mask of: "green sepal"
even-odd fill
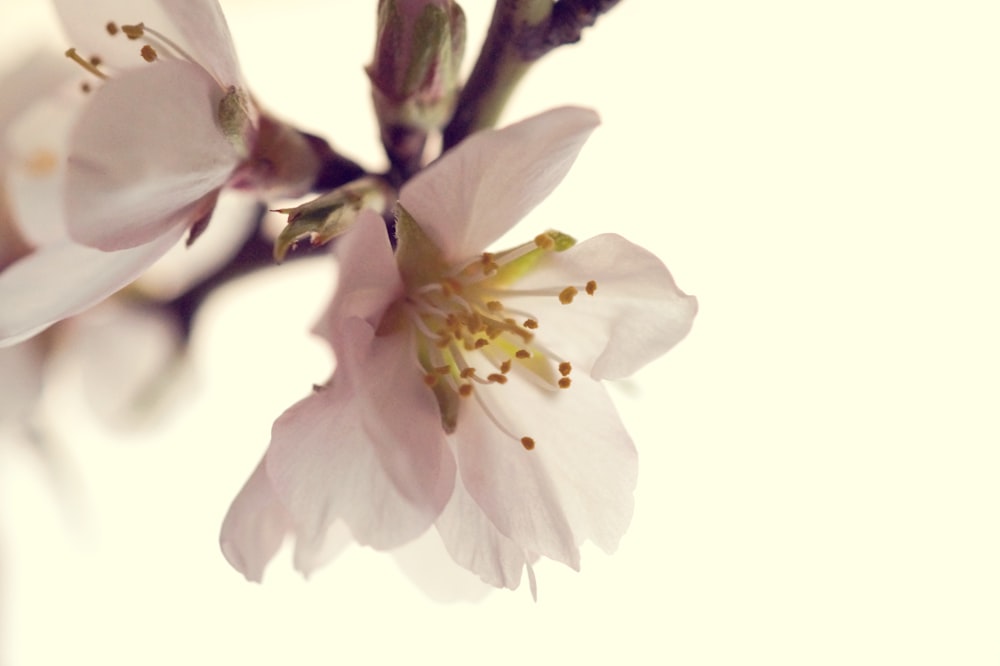
[[[398,201],[395,207],[396,224],[395,229],[397,240],[396,258],[399,271],[404,282],[412,288],[440,280],[446,273],[448,266],[441,250],[424,232],[416,221]]]

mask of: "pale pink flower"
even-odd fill
[[[482,252],[533,208],[562,180],[598,119],[593,111],[562,107],[501,130],[475,134],[410,181],[401,191],[397,250],[394,254],[379,216],[366,212],[339,243],[340,275],[335,297],[316,330],[330,342],[338,365],[328,384],[289,409],[275,422],[267,455],[233,504],[222,528],[222,548],[230,562],[250,579],[258,579],[287,532],[295,535],[296,566],[307,573],[329,555],[330,535],[342,521],[358,542],[383,550],[404,544],[434,525],[454,560],[494,586],[516,588],[526,567],[542,556],[579,568],[579,544],[589,539],[608,552],[615,549],[631,518],[636,477],[636,451],[600,381],[627,376],[677,343],[690,329],[697,301],[679,290],[664,265],[649,252],[612,233],[578,244],[554,231],[505,252]]]
[[[76,99],[34,115],[31,128],[15,134],[51,144],[41,153],[36,146],[25,152],[28,164],[43,154],[47,166],[8,174],[10,193],[21,226],[37,251],[0,275],[0,345],[23,339],[63,317],[80,312],[132,281],[174,245],[188,231],[194,237],[207,225],[223,187],[246,189],[265,196],[297,196],[310,189],[320,162],[306,137],[263,113],[251,98],[242,77],[225,20],[216,0],[107,0],[85,3],[74,0],[53,0],[73,47],[69,52],[83,68],[78,71],[90,93],[76,92]]]

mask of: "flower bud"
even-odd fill
[[[450,118],[459,84],[459,71],[465,44],[465,19],[463,11],[454,0],[380,0],[378,8],[378,33],[374,58],[367,71],[373,86],[374,103],[382,127],[405,127],[428,131],[442,127]]]
[[[337,188],[311,201],[296,207],[275,211],[288,215],[288,224],[281,232],[275,242],[273,253],[276,261],[280,263],[292,245],[299,240],[308,237],[313,246],[324,244],[348,230],[363,209],[368,208],[381,211],[387,198],[387,189],[380,179],[364,177]]]

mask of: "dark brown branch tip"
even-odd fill
[[[522,38],[519,42],[519,52],[526,61],[535,61],[556,47],[577,42],[581,39],[583,29],[594,26],[599,16],[607,12],[620,2],[620,0],[560,0],[553,5],[552,12],[548,20],[537,26],[526,28]]]

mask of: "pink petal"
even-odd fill
[[[458,261],[480,253],[544,199],[564,178],[588,136],[599,123],[598,115],[591,110],[562,106],[499,130],[482,131],[468,138],[406,184],[400,194],[400,202],[451,261]]]
[[[514,589],[519,586],[523,570],[527,560],[523,548],[500,532],[466,490],[462,481],[457,479],[452,497],[438,518],[435,524],[445,546],[455,562],[479,576],[482,581],[493,586]]]
[[[177,27],[181,35],[189,46],[189,51],[199,63],[212,73],[224,87],[232,86],[243,87],[242,77],[230,32],[219,3],[214,0],[160,0],[159,4]]]
[[[151,243],[134,249],[108,253],[78,245],[69,241],[47,245],[11,265],[0,274],[0,346],[12,344],[31,336],[59,320],[75,314],[97,303],[132,281],[178,241],[183,231],[179,228]]]
[[[230,33],[219,5],[215,0],[160,0],[156,1],[112,0],[99,0],[85,3],[78,0],[53,0],[60,19],[72,45],[85,57],[96,55],[109,66],[117,69],[144,68],[146,63],[138,53],[144,42],[128,40],[123,33],[111,36],[106,29],[107,22],[113,21],[119,25],[141,23],[158,32],[177,44],[198,64],[204,68],[225,87],[231,85],[242,86],[242,80]],[[160,58],[171,57],[164,48]]]
[[[291,517],[277,498],[267,477],[262,460],[232,503],[221,528],[220,546],[224,555],[231,565],[251,581],[260,582],[266,566],[281,546],[285,536],[291,532],[292,526]]]
[[[69,41],[68,46],[75,47],[83,58],[98,56],[107,66],[117,69],[142,67],[147,64],[138,53],[143,44],[128,39],[120,32],[112,37],[106,29],[107,22],[115,22],[118,26],[143,22],[173,38],[177,32],[159,2],[128,0],[92,0],[86,3],[75,0],[51,0]]]
[[[547,392],[538,389],[515,371],[509,374],[507,384],[477,387],[478,396],[513,437],[503,433],[474,400],[464,401],[453,438],[462,481],[470,495],[497,529],[524,550],[579,568],[578,545],[588,538],[607,552],[615,549],[631,518],[637,468],[636,451],[602,385],[584,376],[574,377],[570,389]],[[526,450],[519,441],[524,435],[534,439],[534,450]]]
[[[345,379],[339,368],[329,386],[294,405],[275,422],[266,461],[268,473],[276,491],[294,518],[299,540],[308,544],[320,543],[335,520],[342,519],[360,543],[383,549],[400,545],[422,533],[433,521],[450,492],[454,471],[449,476],[447,466],[454,463],[439,453],[437,460],[426,461],[410,474],[415,477],[429,470],[441,470],[438,478],[416,479],[405,488],[423,496],[408,498],[385,469],[378,445],[372,441],[383,433],[375,419],[386,418],[394,409],[393,404],[379,405],[379,413],[371,413],[372,406],[365,403],[365,396],[356,397],[355,386]],[[412,445],[407,439],[387,443],[401,448]],[[383,377],[371,377],[372,381],[381,381]]]
[[[690,329],[697,310],[697,300],[678,289],[669,271],[655,255],[617,235],[606,234],[585,241],[563,252],[549,253],[537,267],[512,286],[512,295],[504,299],[505,305],[526,310],[537,316],[539,323],[538,340],[581,370],[599,379],[625,377],[664,353],[680,341]],[[514,297],[517,289],[562,288],[574,285],[580,290],[572,303],[564,305],[555,296],[535,297]],[[586,294],[584,287],[589,280],[594,280],[598,286],[593,296]]]
[[[214,196],[240,161],[237,152],[220,131],[215,112],[224,93],[202,68],[180,61],[154,63],[143,70],[133,70],[111,80],[94,93],[92,101],[81,114],[72,135],[66,183],[67,226],[72,237],[79,242],[106,250],[124,249],[149,242],[173,226],[190,223],[207,212],[196,204]]]
[[[403,287],[383,219],[376,213],[370,210],[363,210],[350,230],[337,240],[338,274],[337,289],[331,303],[314,328],[314,332],[328,340],[338,356],[342,345],[337,335],[338,323],[352,317],[362,318],[373,327],[377,327],[387,307],[402,294]]]

